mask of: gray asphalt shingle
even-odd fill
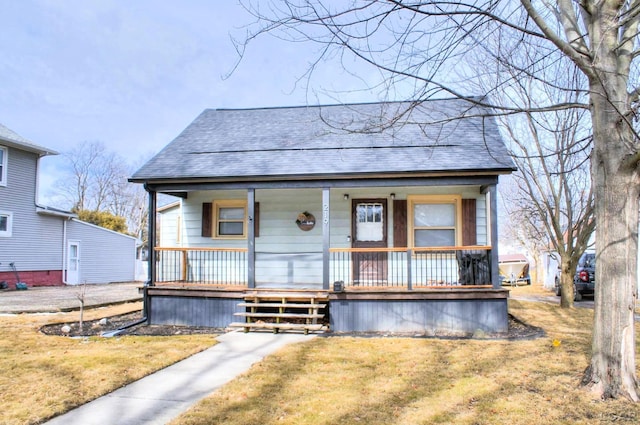
[[[0,144],[8,144],[14,147],[33,152],[43,155],[55,155],[59,153],[55,151],[38,145],[37,145],[21,136],[5,126],[0,123]]]
[[[291,179],[316,176],[433,173],[454,174],[465,171],[505,173],[515,168],[501,138],[496,123],[489,110],[458,99],[428,101],[415,106],[405,102],[231,110],[206,109],[173,141],[135,173],[131,180],[138,181],[193,178],[211,180],[233,177],[243,178],[276,177]]]

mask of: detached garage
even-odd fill
[[[88,283],[88,284],[131,281],[135,280],[136,238],[129,236],[72,218],[67,224],[67,238],[65,283],[70,284]]]

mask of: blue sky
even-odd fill
[[[205,108],[242,108],[344,102],[377,101],[376,95],[359,89],[363,84],[347,73],[339,63],[324,63],[316,69],[309,86],[306,79],[299,81],[317,55],[317,46],[285,42],[270,36],[259,38],[250,45],[241,63],[227,79],[239,58],[230,37],[243,39],[244,28],[255,20],[235,1],[187,0],[183,1],[155,0],[118,1],[102,0],[0,0],[0,14],[3,23],[0,32],[0,123],[35,143],[64,153],[83,141],[102,141],[110,149],[133,162],[157,152],[174,138]],[[42,193],[46,197],[62,163],[61,157],[47,157],[42,162]],[[348,64],[362,80],[371,81],[377,76],[375,70]]]

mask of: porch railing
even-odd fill
[[[156,247],[156,282],[179,282],[247,286],[247,248],[170,248]]]
[[[345,288],[372,287],[402,287],[410,289],[421,287],[436,287],[491,286],[491,261],[490,246],[466,246],[459,247],[416,248],[412,249],[400,248],[360,248],[330,249],[331,267],[330,282],[342,282]]]
[[[487,246],[466,246],[460,247],[416,248],[330,248],[330,283],[341,282],[345,288],[427,288],[491,286],[491,248]],[[247,248],[165,248],[157,247],[156,252],[156,282],[178,282],[241,286],[248,286],[248,267]],[[256,282],[302,284],[322,281],[322,253],[292,253],[286,254],[256,253]]]

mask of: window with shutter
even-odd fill
[[[461,197],[457,195],[443,196],[420,195],[408,197],[409,221],[409,243],[411,247],[449,247],[461,245]]]

